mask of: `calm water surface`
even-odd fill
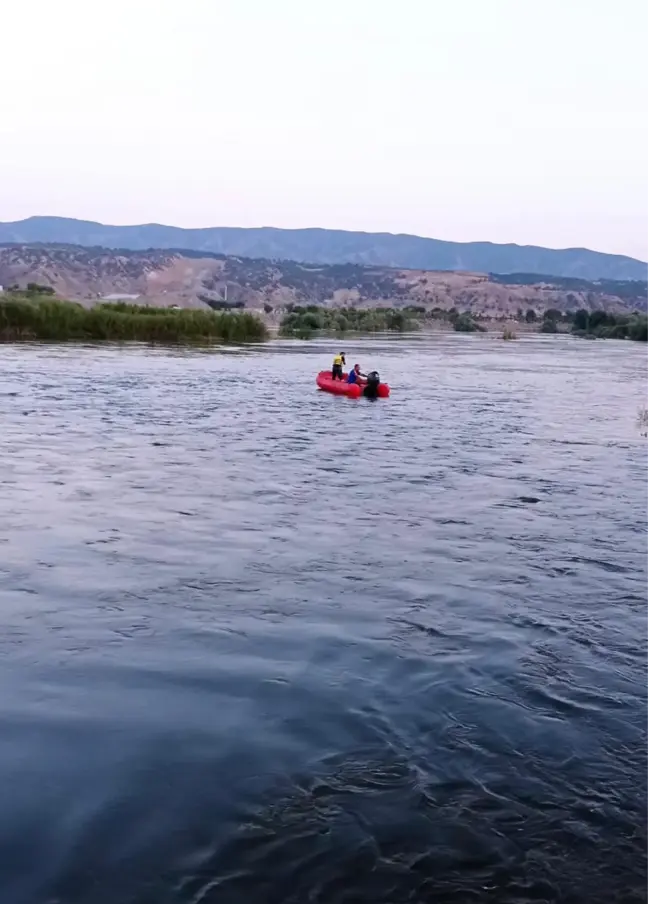
[[[316,392],[313,374],[330,363],[332,344],[277,344],[265,350],[210,352],[41,346],[0,348],[0,899],[3,904],[336,904],[340,902],[645,902],[646,896],[646,445],[634,422],[645,392],[645,349],[624,343],[542,339],[505,343],[483,337],[347,342],[348,357],[379,369],[394,391],[386,402],[349,401]]]

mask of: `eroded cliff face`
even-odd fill
[[[148,304],[203,307],[210,303],[238,304],[253,309],[282,309],[291,304],[323,304],[339,306],[416,306],[475,312],[488,317],[515,316],[521,310],[533,309],[539,312],[552,308],[566,311],[602,309],[616,311],[646,309],[646,284],[641,282],[589,281],[564,277],[550,278],[523,274],[503,276],[464,272],[409,270],[354,264],[310,265],[289,261],[275,261],[162,250],[132,251],[65,245],[0,245],[0,285],[25,287],[29,281],[52,287],[59,296],[91,304],[108,297],[133,296]]]

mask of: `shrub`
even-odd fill
[[[51,287],[32,282],[27,283],[27,293],[33,293],[31,294],[54,296],[56,291]]]
[[[281,320],[280,333],[285,336],[293,335],[306,339],[318,331],[334,332],[339,334],[351,331],[369,333],[383,331],[401,331],[418,328],[418,322],[404,312],[390,308],[378,309],[356,308],[345,308],[335,309],[313,306],[306,308],[294,308]]]
[[[626,339],[644,342],[648,341],[648,319],[646,315],[634,312],[630,314],[616,314],[597,310],[590,313],[584,310],[579,310],[575,316],[571,331],[577,335],[593,338],[603,338]]]
[[[557,309],[546,309],[543,315],[543,320],[546,321],[561,322],[563,319],[563,315],[561,311]]]
[[[485,328],[480,323],[479,325],[469,313],[463,313],[458,315],[453,324],[455,331],[462,332],[484,332]]]

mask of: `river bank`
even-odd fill
[[[530,312],[517,318],[488,318],[466,311],[427,310],[414,306],[402,308],[330,308],[319,306],[291,307],[280,314],[240,309],[218,310],[191,308],[155,307],[124,302],[107,302],[86,306],[54,297],[40,286],[36,291],[4,294],[0,299],[0,342],[43,341],[134,341],[158,344],[200,344],[257,342],[276,337],[306,339],[327,335],[341,339],[385,333],[401,334],[419,331],[430,333],[456,332],[492,334],[509,341],[530,334],[571,334],[578,337],[625,339],[644,342],[648,339],[648,321],[645,314],[638,312],[618,314],[601,311],[566,313],[550,309],[540,318]]]

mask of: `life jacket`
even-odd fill
[[[342,355],[337,354],[334,358],[333,362],[334,366],[342,366],[343,362],[343,358]]]

